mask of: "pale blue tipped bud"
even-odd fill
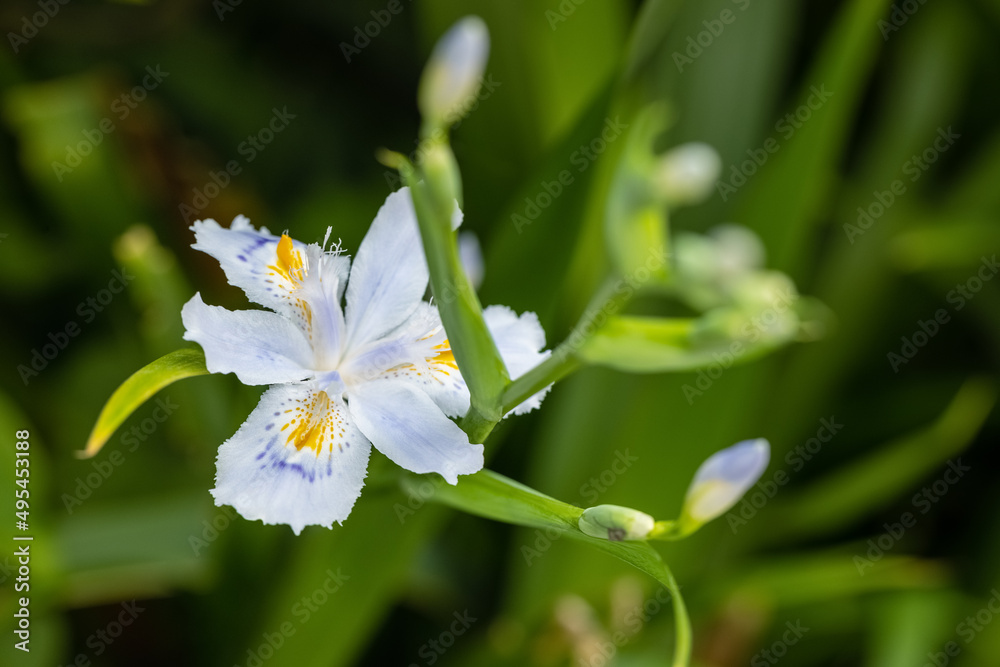
[[[699,142],[692,142],[675,147],[659,158],[653,174],[654,186],[661,197],[670,205],[683,205],[697,203],[709,195],[721,171],[722,165],[719,155],[710,145]]]
[[[418,104],[425,121],[434,126],[447,126],[459,119],[474,102],[480,86],[489,52],[490,41],[487,26],[479,17],[469,16],[460,20],[438,41],[425,68],[419,87]]]
[[[611,541],[645,540],[653,529],[655,524],[653,517],[637,510],[626,507],[611,505],[600,505],[585,510],[578,521],[578,525],[581,531],[590,536]]]
[[[770,445],[766,439],[759,439],[743,441],[710,456],[698,469],[687,492],[681,521],[685,526],[685,532],[689,532],[723,514],[736,504],[742,497],[759,479],[768,465],[770,454]]]

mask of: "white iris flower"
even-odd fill
[[[410,193],[405,188],[390,195],[376,217],[353,262],[339,252],[253,228],[244,216],[237,217],[228,230],[209,220],[195,222],[196,248],[218,259],[230,283],[242,288],[250,300],[271,309],[234,311],[205,304],[198,293],[182,309],[185,338],[202,346],[210,373],[233,373],[246,385],[270,385],[245,423],[219,448],[214,496],[217,505],[230,504],[245,518],[271,524],[289,524],[297,535],[305,525],[341,523],[349,514],[362,489],[372,445],[397,464],[416,473],[437,472],[450,483],[483,467],[483,445],[470,443],[466,434],[451,419],[467,412],[470,399],[435,306],[422,300],[429,277]],[[502,305],[484,309],[484,318],[513,379],[548,357],[542,329],[534,312],[518,315]],[[518,415],[540,405],[545,389],[515,408]]]

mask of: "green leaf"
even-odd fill
[[[673,666],[678,667],[689,664],[691,645],[690,621],[676,581],[657,551],[646,542],[614,542],[589,536],[579,530],[577,523],[584,509],[557,500],[494,472],[485,469],[475,474],[462,477],[457,485],[438,484],[430,499],[476,515],[516,525],[556,530],[570,537],[587,543],[626,562],[649,575],[666,587],[671,594],[675,615],[676,640]],[[403,478],[403,487],[416,495],[420,482],[427,480],[426,476],[408,475]]]
[[[578,352],[579,357],[588,363],[603,365],[625,372],[650,373],[693,370],[718,362],[720,357],[733,357],[733,364],[755,359],[785,342],[759,340],[753,343],[736,340],[711,343],[700,343],[695,336],[697,321],[689,318],[665,318],[634,316],[612,316],[604,326],[585,342]]]
[[[695,320],[688,318],[660,318],[633,316],[614,316],[580,348],[578,355],[587,363],[605,365],[625,372],[658,372],[691,368],[697,365],[691,357],[691,335]]]
[[[791,133],[784,129],[772,136],[781,142],[781,149],[755,177],[735,218],[761,235],[775,267],[797,277],[807,264],[809,255],[802,250],[808,247],[810,234],[823,219],[824,207],[831,194],[839,164],[849,143],[850,123],[860,103],[879,51],[884,41],[875,26],[888,9],[889,1],[855,0],[843,7],[830,29],[816,60],[806,73],[797,100],[801,103],[788,110],[793,112],[802,104],[813,103],[809,121]]]
[[[1000,247],[1000,231],[994,218],[987,216],[968,216],[951,214],[929,217],[925,220],[912,216],[907,217],[907,227],[891,240],[890,250],[894,266],[904,272],[911,272],[956,269],[966,271],[978,264],[988,248]]]
[[[927,426],[878,447],[865,457],[814,482],[796,494],[792,494],[771,508],[770,528],[767,539],[803,539],[841,529],[894,501],[966,448],[979,432],[997,402],[997,388],[986,378],[973,378],[966,381],[940,416]]]
[[[317,526],[307,527],[300,536],[286,543],[282,558],[283,566],[270,573],[256,604],[258,613],[246,615],[256,627],[248,628],[245,635],[233,634],[223,652],[229,662],[219,659],[219,664],[236,664],[246,660],[246,642],[291,621],[295,628],[269,666],[278,664],[299,667],[346,667],[357,663],[380,625],[398,600],[404,597],[412,567],[449,514],[443,506],[429,505],[412,507],[407,497],[390,487],[384,494],[373,488],[366,488],[363,502],[357,503],[344,527],[334,526],[332,530]],[[349,580],[324,604],[307,608],[308,616],[296,615],[292,610],[303,610],[301,601],[314,595],[332,573],[342,572]],[[289,532],[286,526],[262,526],[255,521],[250,527],[254,532],[269,531]],[[382,457],[373,456],[372,468],[395,466]]]
[[[702,599],[722,601],[733,596],[746,596],[762,600],[774,608],[786,608],[827,603],[836,600],[846,600],[866,593],[905,590],[937,590],[946,585],[953,576],[943,561],[919,559],[911,556],[887,554],[875,562],[860,575],[854,556],[863,555],[869,546],[860,542],[812,551],[799,551],[786,555],[772,555],[732,576],[723,576],[706,584],[699,594]]]
[[[655,140],[666,128],[670,120],[670,111],[666,105],[654,104],[643,109],[637,116],[628,132],[627,143],[620,157],[607,198],[605,218],[605,240],[612,263],[622,275],[634,276],[645,270],[655,282],[666,282],[668,277],[666,258],[669,249],[668,234],[668,219],[665,204],[655,198],[650,181],[657,158],[653,150]]]
[[[675,25],[674,16],[681,3],[676,0],[650,0],[643,3],[634,22],[628,44],[622,76],[623,80],[629,81],[637,76],[639,72],[652,61],[657,51],[662,48],[670,31]]]
[[[541,528],[555,528],[561,530],[577,530],[576,525],[584,509],[554,499],[506,477],[485,469],[475,474],[461,477],[459,485],[439,485],[433,498],[438,501],[480,516],[518,525]],[[419,492],[418,485],[426,476],[408,475],[403,480],[403,487],[415,494]]]
[[[955,618],[960,615],[960,597],[951,590],[916,589],[898,591],[893,594],[881,596],[873,602],[872,618],[869,627],[869,656],[866,664],[872,667],[907,667],[923,663],[928,655],[940,650],[951,638]]]
[[[58,523],[52,536],[53,543],[60,554],[63,582],[60,588],[60,602],[70,607],[97,605],[135,596],[156,596],[167,590],[204,587],[211,578],[210,559],[202,558],[200,548],[192,549],[191,537],[202,534],[202,519],[211,519],[212,506],[205,501],[208,495],[205,489],[194,491],[173,490],[168,496],[132,496],[138,502],[116,502],[88,507],[86,511],[76,512]]]
[[[85,450],[79,453],[81,458],[88,458],[97,454],[116,429],[141,405],[161,389],[180,379],[208,374],[203,351],[199,349],[182,349],[168,354],[142,368],[127,379],[112,395],[102,410],[88,439]]]

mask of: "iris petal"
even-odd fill
[[[354,347],[379,339],[407,320],[421,302],[428,283],[428,268],[423,254],[418,226],[409,190],[404,188],[389,195],[363,240],[352,266],[346,293],[346,322],[349,346]]]
[[[435,472],[441,475],[451,484],[456,484],[458,475],[475,473],[483,467],[483,445],[469,444],[467,435],[437,407],[425,393],[407,383],[398,381],[366,382],[348,390],[348,401],[351,414],[357,426],[376,448],[401,467],[419,473]]]
[[[551,351],[541,351],[545,344],[545,334],[535,313],[526,311],[519,316],[510,308],[500,305],[492,305],[483,310],[484,318],[512,380],[516,379],[549,357]],[[527,399],[511,411],[514,415],[524,414],[540,406],[545,394],[550,390],[551,384]]]
[[[258,405],[238,431],[220,447],[217,462],[216,487],[211,491],[218,505],[230,504],[244,517],[251,520],[261,519],[265,524],[289,524],[297,535],[307,525],[330,526],[347,518],[364,484],[371,445],[352,422],[343,400],[305,384],[293,385],[287,384],[270,388],[262,396]]]
[[[221,307],[205,305],[199,292],[182,309],[182,320],[186,329],[184,339],[198,343],[204,349],[207,369],[213,373],[235,373],[242,383],[250,385],[272,384],[302,380],[312,375],[312,349],[305,335],[289,320],[275,313],[249,310],[231,311]]]

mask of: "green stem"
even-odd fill
[[[581,364],[565,341],[555,349],[550,357],[515,380],[505,389],[502,399],[505,414],[533,395],[547,386],[561,379],[576,370]]]
[[[677,583],[669,567],[664,566],[666,577],[666,583],[671,594],[675,623],[675,641],[673,667],[689,667],[692,647],[692,630],[689,616]]]
[[[448,179],[441,174],[418,173],[403,157],[397,156],[395,160],[404,181],[410,188],[429,269],[431,288],[457,364],[469,388],[471,400],[470,415],[476,426],[475,431],[488,434],[489,430],[477,421],[497,423],[501,417],[501,396],[509,381],[508,374],[495,343],[483,319],[481,304],[462,267],[458,252],[455,234],[451,227],[451,216],[456,201],[447,196],[453,184],[440,181]],[[451,155],[446,143],[442,142],[437,148]]]
[[[654,522],[654,527],[647,537],[648,540],[655,540],[672,541],[681,539],[687,536],[680,531],[679,521],[664,520]]]
[[[626,283],[621,277],[611,276],[594,295],[577,324],[567,338],[555,349],[550,357],[509,384],[503,394],[502,401],[504,414],[545,387],[563,378],[578,369],[582,363],[576,354],[583,344],[603,323],[609,316],[622,310],[634,294],[632,289],[621,289]]]
[[[401,155],[385,151],[380,160],[398,169],[411,191],[430,272],[431,286],[458,365],[470,390],[470,411],[458,422],[473,443],[483,443],[502,416],[531,396],[579,368],[581,362],[576,353],[590,336],[612,315],[620,311],[634,294],[634,288],[620,276],[611,276],[595,295],[569,337],[555,349],[550,357],[513,382],[509,381],[505,366],[483,320],[481,305],[462,268],[450,220],[452,201],[445,193],[460,190],[460,185],[449,178],[446,173],[457,172],[457,164],[447,163],[452,169],[437,169],[421,174]],[[433,142],[441,156],[453,160],[446,138],[436,135],[423,137],[426,142]]]
[[[485,416],[474,407],[476,406],[470,406],[469,410],[458,422],[459,427],[468,435],[470,443],[483,444],[499,420],[495,420]]]

